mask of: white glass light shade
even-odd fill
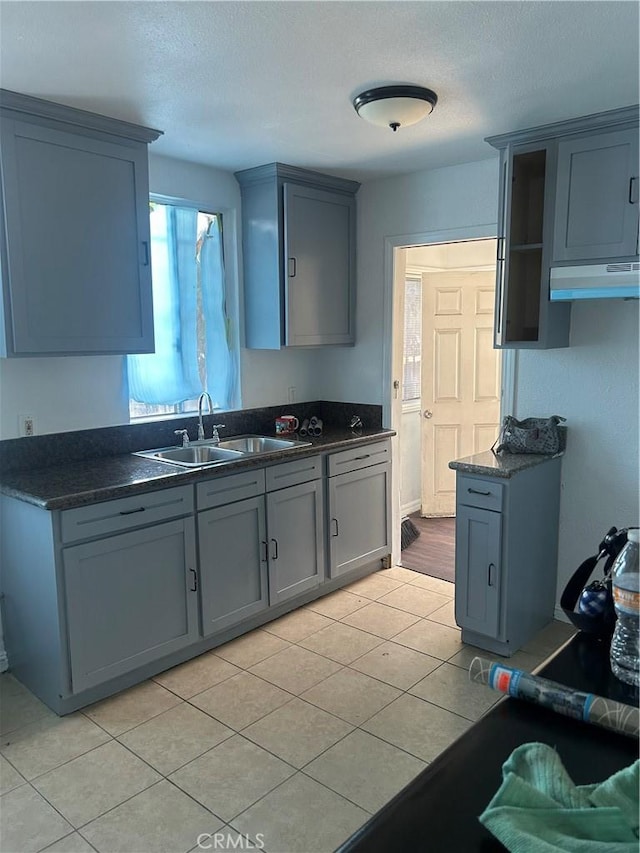
[[[395,85],[372,89],[361,93],[353,100],[353,106],[361,117],[378,126],[389,127],[395,131],[400,127],[410,126],[417,123],[429,115],[437,102],[437,95],[431,90],[421,87],[409,85]]]
[[[428,116],[432,112],[433,106],[428,101],[399,97],[397,98],[387,98],[371,102],[363,105],[359,108],[358,112],[361,117],[373,124],[385,127],[395,126],[406,127],[417,123]]]

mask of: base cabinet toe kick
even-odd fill
[[[215,477],[204,472],[196,483],[162,489],[66,510],[49,511],[12,497],[2,496],[2,617],[10,668],[17,678],[58,714],[66,714],[113,694],[224,643],[380,568],[391,551],[390,441],[384,440],[344,451],[322,454]]]

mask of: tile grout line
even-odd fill
[[[369,732],[361,727],[391,704],[404,695],[408,695],[425,703],[457,717],[472,725],[475,721],[465,717],[457,712],[444,707],[431,700],[416,695],[410,692],[416,684],[438,671],[446,663],[459,669],[465,670],[467,667],[452,663],[452,658],[459,654],[461,650],[470,647],[463,645],[447,658],[442,660],[426,653],[400,643],[395,644],[416,653],[439,661],[435,668],[425,675],[420,677],[412,684],[405,688],[398,687],[366,673],[360,673],[358,670],[352,669],[352,665],[362,658],[369,654],[381,645],[390,642],[395,642],[396,637],[406,629],[402,629],[391,637],[383,637],[356,626],[351,626],[343,620],[362,609],[370,604],[378,603],[385,607],[416,617],[415,625],[420,621],[424,621],[450,628],[446,623],[440,623],[435,620],[430,618],[435,612],[447,606],[448,602],[436,608],[425,616],[417,616],[416,614],[408,614],[408,611],[404,611],[389,604],[381,602],[379,599],[370,599],[365,596],[360,596],[366,599],[359,607],[342,617],[337,618],[321,614],[325,619],[329,619],[332,624],[342,624],[353,629],[373,637],[380,641],[374,648],[367,651],[345,664],[341,661],[335,661],[325,654],[310,649],[306,649],[301,643],[326,628],[330,627],[329,623],[294,642],[276,634],[271,634],[289,645],[284,648],[271,653],[259,661],[250,664],[250,667],[240,666],[219,656],[219,659],[236,667],[237,671],[203,690],[186,699],[158,682],[154,682],[180,700],[173,706],[149,718],[122,732],[117,735],[113,735],[105,729],[98,723],[82,711],[78,712],[104,732],[108,739],[105,743],[97,745],[62,763],[56,767],[36,777],[32,780],[26,780],[16,788],[22,787],[27,784],[39,795],[73,828],[72,831],[62,838],[67,837],[75,831],[80,833],[80,827],[73,827],[73,825],[51,802],[32,785],[32,781],[36,781],[48,773],[52,772],[81,757],[105,745],[111,741],[114,741],[124,748],[140,761],[151,768],[160,778],[126,799],[86,823],[81,826],[85,827],[90,823],[122,805],[137,795],[158,785],[161,780],[166,779],[171,785],[194,801],[212,815],[224,825],[232,826],[232,820],[236,820],[239,816],[255,805],[266,796],[276,790],[288,780],[285,780],[272,788],[256,800],[231,820],[227,822],[209,808],[201,803],[181,788],[168,777],[175,773],[190,763],[207,754],[207,752],[214,750],[237,734],[251,743],[256,743],[242,733],[245,729],[279,709],[272,709],[242,729],[238,730],[224,722],[208,712],[194,705],[191,700],[210,689],[223,685],[232,678],[243,672],[247,673],[267,684],[271,684],[291,697],[285,701],[284,706],[294,699],[297,699],[314,708],[330,715],[350,726],[351,730],[343,735],[333,744],[327,747],[308,761],[300,768],[294,766],[280,756],[266,749],[260,744],[255,745],[274,757],[279,761],[291,768],[292,772],[288,779],[294,778],[297,773],[302,773],[308,778],[321,785],[347,802],[351,803],[358,808],[368,813],[368,810],[349,799],[349,798],[324,783],[314,779],[304,771],[311,763],[348,737],[356,731],[360,731],[369,736],[374,737],[393,748],[414,758],[424,764],[430,763],[423,758],[408,751],[387,740],[383,737]],[[342,672],[346,669],[360,674],[373,679],[379,683],[387,686],[399,691],[399,695],[385,704],[374,713],[357,725],[333,712],[327,711],[301,695],[293,693],[266,679],[251,672],[249,668],[267,660],[288,648],[296,646],[311,652],[326,660],[339,665],[337,672],[327,676],[302,692],[320,685],[325,681],[338,673]],[[153,721],[172,710],[178,708],[183,704],[188,704],[200,711],[227,728],[230,732],[218,743],[214,746],[176,768],[166,774],[159,771],[131,749],[117,739],[133,731],[140,726]],[[534,657],[539,657],[546,658],[551,652],[545,652],[537,654],[531,651],[526,653]],[[23,778],[21,773],[6,756],[3,756],[10,766]],[[415,586],[411,584],[399,582],[395,589],[400,589],[404,586]],[[47,718],[45,714],[25,725],[36,723],[41,719]],[[428,592],[432,592],[435,596],[441,594],[434,590],[424,589]],[[12,731],[20,731],[23,725]],[[499,701],[500,697],[498,695],[495,701]],[[7,732],[6,735],[10,735],[14,732]],[[210,651],[215,654],[215,649]],[[153,677],[149,680],[154,681]],[[417,586],[419,589],[423,587]],[[261,625],[258,629],[262,629]],[[383,593],[383,596],[388,593]],[[272,633],[268,631],[265,633]]]

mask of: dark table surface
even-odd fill
[[[504,853],[505,849],[477,820],[502,782],[501,766],[516,747],[527,742],[542,742],[555,748],[573,781],[578,785],[599,782],[632,763],[638,756],[638,740],[562,716],[550,710],[517,699],[505,698],[446,750],[403,790],[339,848],[339,853],[386,853],[397,850],[430,853]],[[609,642],[578,633],[536,674],[582,691],[591,692],[631,704],[638,704],[637,691],[619,682],[611,673],[608,658]]]

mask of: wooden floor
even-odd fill
[[[454,582],[455,534],[455,518],[421,518],[419,512],[409,515],[412,521],[420,531],[418,538],[401,553],[400,566],[431,576]]]

